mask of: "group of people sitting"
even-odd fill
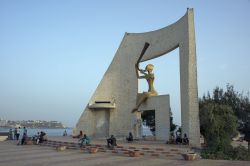
[[[181,138],[181,135],[178,135],[176,138],[175,143],[177,144],[181,144],[188,145],[189,144],[189,140],[186,133],[185,133],[183,138]]]
[[[80,147],[84,147],[82,146],[90,144],[90,139],[85,133],[84,135],[82,131],[79,132],[81,133],[77,134],[79,135],[73,136],[73,138],[77,138],[79,139],[78,141],[80,145]],[[114,135],[111,135],[111,137],[105,140],[107,141],[107,146],[113,148],[115,146],[117,146],[116,139]],[[126,137],[127,142],[132,142],[134,140],[133,137],[132,133],[130,132],[128,137]]]
[[[187,145],[189,144],[189,140],[186,133],[185,132],[182,139],[181,134],[178,130],[176,133],[176,137],[175,138],[172,132],[170,140],[165,143],[172,144],[182,144]],[[82,131],[80,131],[79,135],[75,136],[72,137],[75,138],[79,138],[78,142],[80,143],[80,147],[90,144],[90,139],[85,133],[84,135]],[[111,135],[111,137],[106,139],[107,143],[107,147],[111,147],[112,148],[117,145],[116,139],[114,135]],[[133,135],[130,131],[128,137],[126,137],[126,139],[128,143],[134,141]]]
[[[47,134],[45,132],[41,131],[42,132],[39,132],[35,135],[32,137],[32,139],[36,144],[43,143],[43,142],[48,140]]]
[[[111,134],[111,137],[107,139],[107,146],[113,148],[115,146],[117,146],[116,139],[113,134],[112,136]],[[129,131],[129,135],[130,136],[126,137],[127,142],[132,142],[134,140],[133,137],[132,133],[130,132]]]
[[[186,133],[185,132],[182,139],[181,132],[182,131],[178,130],[176,132],[176,136],[175,138],[173,133],[170,134],[170,139],[165,143],[170,144],[182,144],[187,145],[189,144],[189,140]]]
[[[83,136],[79,138],[78,143],[79,141],[80,147],[86,146],[84,145],[89,145],[90,143],[90,138],[85,134],[83,134]],[[111,135],[111,137],[107,139],[107,145],[108,147],[112,147],[117,146],[116,141],[116,137],[115,139],[114,135]]]

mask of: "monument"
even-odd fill
[[[151,110],[155,110],[156,132],[156,140],[168,140],[170,127],[169,120],[170,100],[168,95],[159,95],[150,84],[153,79],[152,73],[153,65],[149,65],[146,69],[146,71],[139,68],[139,63],[145,61],[156,58],[163,55],[167,55],[167,53],[179,47],[180,71],[180,86],[181,106],[182,132],[188,135],[190,142],[190,146],[200,147],[200,141],[199,115],[198,100],[197,77],[196,57],[195,38],[194,24],[193,9],[187,9],[186,14],[175,23],[164,28],[155,31],[143,33],[125,33],[124,37],[111,63],[81,116],[76,126],[77,132],[81,130],[88,135],[99,138],[104,138],[108,137],[112,134],[118,137],[123,137],[127,136],[129,132],[133,132],[136,137],[141,137],[142,132],[141,121],[141,112]],[[138,71],[145,75],[151,75],[151,80],[147,80],[150,88],[148,92],[140,94],[138,92]]]

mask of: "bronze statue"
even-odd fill
[[[149,45],[150,44],[146,42],[139,58],[136,64],[135,65],[137,78],[140,79],[146,79],[148,83],[148,92],[143,92],[142,95],[140,95],[137,101],[137,105],[136,106],[132,111],[132,113],[136,111],[138,111],[139,106],[145,101],[146,101],[148,97],[152,96],[156,96],[158,95],[154,88],[153,84],[154,82],[154,74],[152,73],[154,66],[153,64],[148,64],[145,69],[145,70],[139,68],[139,64],[141,59]],[[138,72],[138,71],[142,74],[144,75],[140,76]]]

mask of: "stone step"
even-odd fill
[[[125,155],[129,156],[129,152],[132,151],[138,151],[140,154],[140,156],[144,156],[159,157],[163,158],[162,157],[166,158],[171,157],[180,157],[183,152],[182,150],[175,148],[166,149],[164,148],[155,148],[145,147],[125,146],[117,146],[112,149],[107,147],[106,145],[96,144],[94,144],[86,145],[81,148],[80,149],[80,144],[75,142],[69,142],[53,141],[49,140],[39,145],[46,146],[55,147],[62,146],[66,146],[68,150],[69,149],[74,149],[79,150],[79,149],[83,152],[88,152],[89,150],[89,148],[96,147],[98,148],[98,152],[106,152],[121,155]]]

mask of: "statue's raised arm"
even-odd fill
[[[139,71],[142,73],[145,73],[145,70],[139,68],[139,64],[142,58],[150,44],[147,42],[145,42],[144,46],[140,55],[138,59],[136,65],[135,63],[136,73],[137,77],[139,78],[138,70]]]

